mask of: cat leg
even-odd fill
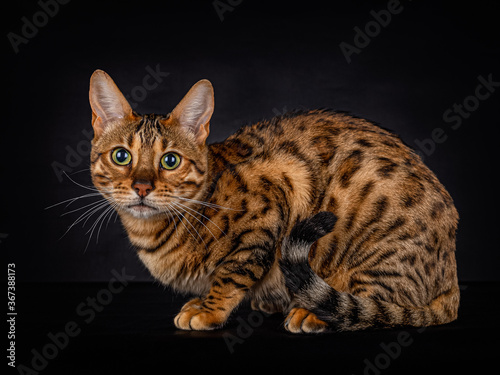
[[[252,298],[251,302],[251,306],[252,310],[265,312],[263,313],[267,314],[281,313],[287,310],[290,300],[289,298],[285,299],[281,295],[277,294],[276,295],[272,295],[264,297]]]
[[[277,260],[275,262],[270,270],[261,281],[252,288],[250,297],[251,299],[251,308],[257,311],[261,311],[267,314],[282,313],[288,311],[291,299],[290,294],[284,284],[284,279]]]
[[[269,244],[269,248],[259,247],[252,245],[251,250],[248,244],[241,244],[237,248],[226,256],[213,274],[211,287],[207,295],[200,299],[192,300],[186,304],[175,318],[174,322],[177,328],[187,330],[211,330],[221,327],[227,320],[232,312],[246,296],[255,283],[262,279],[273,263],[274,253],[272,249],[273,244]]]
[[[271,314],[278,313],[283,311],[282,305],[271,300],[252,300],[251,303],[251,309],[255,311],[260,311],[266,314]]]
[[[244,284],[229,277],[218,277],[214,282],[208,294],[203,298],[199,298],[192,300],[185,304],[177,316],[175,317],[174,322],[177,328],[185,330],[211,330],[219,328],[226,322],[230,314],[240,303],[244,298],[251,286],[250,282]]]
[[[211,330],[219,328],[226,322],[232,312],[244,298],[249,288],[246,284],[241,284],[235,281],[233,285],[231,281],[218,279],[213,284],[208,294],[204,297],[194,299],[186,303],[178,314],[173,320],[177,328],[185,330]]]

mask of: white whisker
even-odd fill
[[[78,186],[79,186],[85,189],[97,192],[99,192],[98,188],[86,186],[81,184],[77,182],[72,179],[71,178],[67,173],[63,171],[64,175],[72,182]]]
[[[80,173],[87,171],[90,171],[90,168],[87,168],[77,171],[71,173],[71,175],[77,174]]]
[[[98,204],[97,205],[90,208],[85,212],[78,217],[67,229],[60,239],[64,237],[74,226],[84,220],[85,220],[84,225],[90,217],[103,208],[107,205],[107,202],[98,202]]]
[[[97,217],[97,218],[90,228],[86,233],[87,235],[90,231],[90,234],[85,250],[87,249],[90,242],[93,234],[99,223],[100,220],[102,222],[99,226],[96,238],[96,244],[98,243],[98,239],[101,227],[104,220],[108,213],[109,213],[113,210],[113,206],[112,205],[108,207]]]
[[[222,229],[214,222],[209,218],[195,210],[179,202],[173,202],[173,203],[176,207],[184,209],[186,213],[190,214],[192,216],[208,230],[216,241],[218,241],[218,240],[209,228],[200,220],[195,216],[189,212],[187,210],[191,211],[199,215],[213,224],[220,230],[220,232],[226,235]]]
[[[175,196],[173,195],[169,195],[169,197],[170,197],[181,200],[198,204],[211,208],[216,209],[223,209],[237,211],[242,211],[242,210],[226,207],[218,205],[213,203],[201,201],[189,198]]]
[[[217,239],[210,229],[200,220],[194,215],[188,211],[184,208],[178,205],[178,203],[172,202],[173,205],[183,212],[190,215],[191,216],[200,223],[208,230],[215,240],[217,240]]]
[[[101,215],[102,219],[97,232],[96,239],[96,245],[98,242],[98,240],[101,229],[105,219],[108,214],[112,214],[112,213],[114,209],[114,205],[110,205],[110,207],[106,209],[104,213],[102,214]],[[95,228],[100,218],[98,218],[94,227],[95,230]],[[89,242],[92,236],[92,232],[89,238]]]
[[[118,205],[116,202],[109,202],[106,196],[113,192],[113,188],[103,188],[99,189],[81,184],[72,179],[66,172],[63,172],[66,177],[74,184],[92,192],[73,198],[67,199],[49,206],[45,208],[46,210],[55,207],[66,204],[65,208],[69,207],[70,205],[79,200],[86,198],[101,197],[101,199],[63,213],[61,217],[78,211],[85,210],[84,212],[77,217],[60,238],[61,239],[75,226],[83,221],[83,227],[85,227],[90,218],[95,215],[98,214],[95,220],[85,234],[89,234],[90,233],[85,250],[87,249],[94,233],[97,228],[96,239],[96,243],[98,243],[99,236],[105,221],[106,221],[106,229],[113,214],[116,213],[115,222],[118,215],[117,211],[115,210]],[[74,174],[89,170],[87,169],[71,173]]]
[[[198,239],[196,238],[183,222],[183,220],[182,220],[184,217],[179,216],[179,212],[170,204],[168,204],[169,208],[174,215],[178,218],[179,222],[180,223],[181,223],[190,234],[197,243],[199,243]]]
[[[85,218],[85,220],[82,226],[82,227],[86,227],[85,226],[87,222],[93,214],[98,212],[100,210],[104,208],[108,205],[107,202],[103,202],[98,208],[93,211],[95,212],[93,212]],[[83,221],[83,218],[82,219]]]
[[[62,214],[61,213],[61,217],[69,214],[83,209],[90,206],[94,206],[95,205],[103,202],[107,200],[104,198],[103,198],[99,200],[86,205],[76,209],[74,209],[70,211],[66,212]]]
[[[199,233],[190,221],[176,208],[172,205],[170,205],[170,207],[176,214],[177,215],[181,222],[195,240],[196,240],[198,244],[199,242],[194,235],[184,223],[182,219],[185,219],[190,225],[192,228],[197,234],[200,239],[204,242],[203,239]],[[183,218],[179,218],[179,215]]]
[[[112,204],[112,206],[116,209],[112,211],[107,220],[105,228],[106,230],[108,226],[111,219],[114,213],[115,214],[117,215],[116,207],[119,206],[115,203]],[[116,222],[116,217],[115,220]]]
[[[167,214],[170,222],[171,219],[174,225],[175,231],[175,233],[178,239],[177,225],[176,224],[175,218],[174,218],[172,213],[168,210],[164,210],[163,212]]]
[[[63,201],[44,208],[46,210],[57,206],[63,204],[67,202],[70,202],[65,206],[67,207],[77,200],[90,197],[99,196],[102,194],[100,193],[90,193],[77,197],[68,199]]]

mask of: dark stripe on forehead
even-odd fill
[[[161,117],[156,117],[154,123],[156,130],[158,134],[162,134],[162,125],[159,121],[163,116]]]
[[[161,137],[162,133],[162,125],[159,121],[166,116],[161,115],[149,114],[143,116],[135,131],[135,133],[139,135],[142,143],[150,147],[158,137]]]
[[[145,122],[145,118],[143,116],[140,121],[135,130],[136,135],[142,128]]]

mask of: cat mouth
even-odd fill
[[[157,211],[157,209],[153,207],[141,202],[141,203],[128,206],[129,209],[136,212],[143,213],[148,213],[153,211]]]

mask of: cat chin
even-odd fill
[[[143,219],[147,219],[158,215],[161,212],[157,209],[149,206],[141,205],[134,205],[136,206],[131,206],[127,207],[124,211],[128,214],[129,214],[135,218]]]

